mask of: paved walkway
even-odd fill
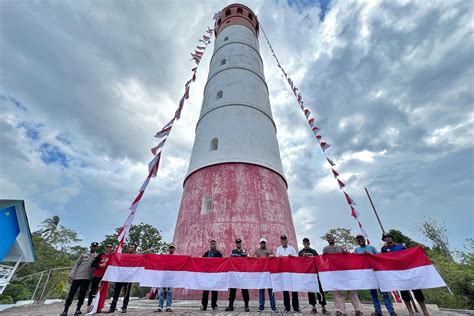
[[[227,301],[218,301],[218,311],[213,311],[201,312],[199,309],[200,305],[200,301],[177,301],[173,303],[173,313],[165,312],[159,314],[170,315],[190,315],[195,314],[204,315],[244,315],[248,316],[266,314],[273,314],[267,305],[264,313],[258,313],[258,301],[251,301],[250,306],[251,312],[248,313],[244,312],[244,307],[243,302],[235,302],[235,312],[225,312],[224,310],[227,305]],[[27,316],[32,315],[59,315],[64,307],[63,303],[44,304],[40,303],[12,308],[0,312],[0,316],[15,315],[23,315]],[[157,306],[155,301],[140,299],[131,299],[128,310],[127,315],[160,315],[154,312]],[[436,305],[427,305],[430,311],[432,316],[446,316],[467,315],[454,312],[440,311]],[[293,313],[299,315],[310,315],[311,307],[305,303],[307,301],[302,301],[302,313]],[[404,316],[408,315],[402,304],[396,304],[395,308],[400,316]],[[364,315],[369,316],[373,311],[373,306],[369,304],[363,304],[364,308]],[[285,315],[289,313],[283,313],[283,301],[277,301],[277,306],[279,311],[276,315]],[[328,307],[329,315],[334,315],[332,302],[328,302]],[[354,315],[351,304],[345,304],[349,315]],[[69,315],[73,315],[76,306],[73,303]],[[114,315],[122,315],[119,310]],[[121,307],[121,301],[117,306]],[[108,304],[106,304],[106,311],[108,308]],[[318,305],[319,314],[321,312]],[[85,308],[81,309],[84,313]],[[385,310],[385,315],[388,315]]]

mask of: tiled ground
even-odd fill
[[[235,302],[235,311],[232,313],[223,311],[227,305],[227,301],[218,301],[219,306],[218,311],[211,311],[203,312],[199,311],[200,301],[177,301],[173,303],[173,313],[168,313],[164,312],[160,314],[171,315],[190,315],[194,314],[207,315],[244,315],[248,316],[253,315],[268,314],[272,314],[268,305],[267,310],[263,313],[258,313],[258,301],[252,301],[250,302],[251,313],[244,312],[243,306],[243,302]],[[63,303],[56,303],[47,305],[41,303],[13,308],[0,312],[1,316],[14,315],[59,315],[63,308]],[[158,315],[154,311],[156,308],[156,301],[152,301],[140,299],[131,299],[127,314],[130,315]],[[432,316],[439,316],[443,315],[447,316],[462,315],[467,315],[454,312],[439,311],[436,305],[428,305]],[[302,301],[302,312],[297,315],[309,315],[311,308],[306,304],[306,301]],[[373,307],[368,304],[364,304],[364,313],[368,316],[373,312]],[[408,315],[402,305],[396,306],[397,312],[400,316],[404,315]],[[279,311],[278,315],[283,315],[283,302],[278,300],[277,304]],[[332,302],[328,302],[328,308],[330,315],[334,315]],[[353,310],[350,304],[346,304],[348,313],[353,315]],[[73,315],[75,308],[74,302],[68,315]],[[117,315],[121,314],[119,309],[115,314]],[[120,308],[121,303],[117,304]],[[85,308],[81,309],[84,313]]]

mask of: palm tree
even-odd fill
[[[61,228],[59,224],[60,220],[59,216],[55,215],[50,218],[44,220],[40,226],[41,227],[43,228],[38,231],[38,232],[42,237],[48,240],[49,239],[55,235],[60,229]]]

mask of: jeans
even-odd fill
[[[265,289],[259,289],[259,309],[260,311],[264,310],[265,302]],[[276,304],[272,289],[268,289],[268,292],[270,303],[271,308],[274,312],[276,309]]]
[[[159,303],[159,307],[163,308],[165,296],[165,293],[167,297],[166,306],[167,308],[172,306],[172,300],[173,288],[166,288],[162,287],[164,288],[160,288]]]
[[[378,296],[378,291],[377,289],[373,289],[369,291],[374,305],[375,311],[375,312],[380,313],[382,313],[381,305]],[[392,302],[388,293],[386,292],[381,292],[383,297],[384,303],[389,313],[390,313],[394,312],[394,310]]]

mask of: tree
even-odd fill
[[[80,242],[82,240],[78,236],[77,232],[64,226],[60,224],[60,217],[56,215],[43,221],[41,225],[42,229],[35,232],[34,231],[34,235],[43,237],[47,242],[57,250],[64,252],[68,252],[74,243]]]
[[[333,235],[335,239],[335,243],[342,246],[346,251],[351,252],[352,252],[357,244],[356,237],[352,234],[351,229],[346,228],[342,227],[337,227],[339,228],[334,228],[329,230],[325,235],[321,236],[321,240],[326,240],[326,234],[331,234]]]
[[[163,241],[159,230],[155,227],[149,224],[141,223],[137,225],[132,225],[130,229],[129,234],[125,242],[127,245],[131,243],[136,243],[138,247],[140,253],[165,253],[167,249],[168,244]],[[104,241],[102,241],[99,247],[99,251],[105,249],[105,244],[111,244],[115,247],[119,244],[117,239],[120,228],[116,228],[115,233],[111,235],[106,235]]]
[[[438,251],[448,258],[452,259],[452,255],[449,247],[449,243],[447,235],[447,229],[445,225],[438,223],[435,219],[431,218],[427,218],[422,222],[418,223],[415,225],[422,234],[425,239],[431,241],[433,245],[433,249]]]

